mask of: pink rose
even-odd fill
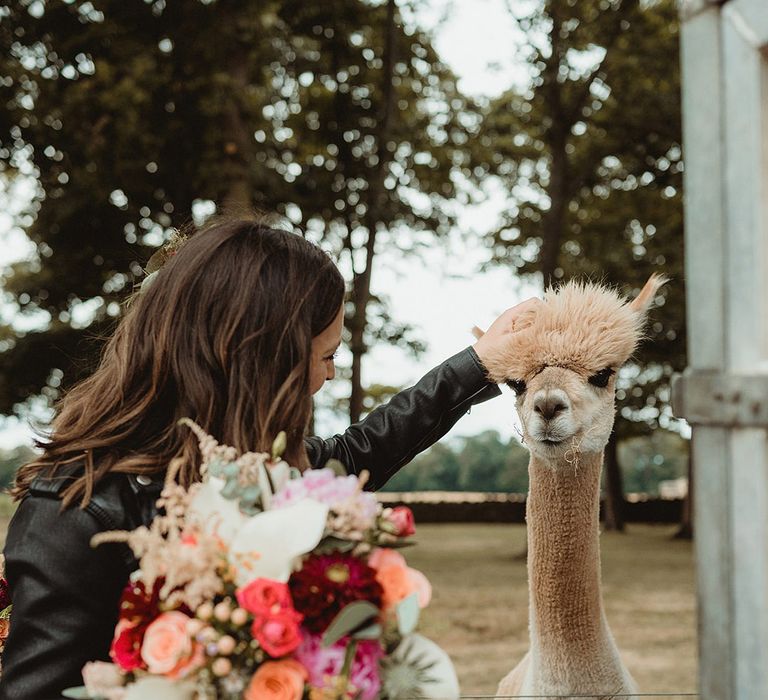
[[[387,518],[391,524],[395,527],[395,535],[399,537],[407,537],[415,534],[415,523],[412,511],[407,506],[397,506],[388,514]]]
[[[170,611],[162,614],[147,627],[141,649],[141,655],[150,673],[175,678],[184,677],[204,664],[204,653],[201,645],[193,641],[187,631],[189,617],[178,611]]]
[[[396,566],[405,567],[407,566],[405,558],[398,552],[392,549],[384,548],[378,548],[373,550],[368,559],[368,565],[377,570],[387,566]]]
[[[273,657],[281,657],[293,652],[301,642],[299,623],[303,617],[293,609],[286,609],[279,612],[265,616],[260,616],[255,619],[252,625],[252,635],[269,655]]]
[[[264,578],[258,578],[236,591],[236,598],[241,607],[255,615],[264,615],[274,613],[287,608],[294,608],[288,584]]]

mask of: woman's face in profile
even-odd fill
[[[313,339],[312,344],[310,375],[310,390],[313,395],[318,392],[326,381],[334,378],[335,372],[334,359],[341,342],[344,317],[342,304],[334,320],[329,326]]]

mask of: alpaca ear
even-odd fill
[[[474,326],[471,331],[474,337],[479,340],[485,333],[478,326]]]
[[[629,307],[637,313],[643,316],[647,313],[659,289],[668,282],[668,278],[663,275],[654,273],[647,281],[637,297],[630,302]]]

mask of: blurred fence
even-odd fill
[[[378,492],[378,498],[387,507],[406,505],[412,510],[417,523],[450,523],[471,522],[494,523],[525,523],[525,494],[426,491],[421,492]],[[627,494],[623,515],[626,522],[635,522],[669,524],[681,522],[683,499],[663,499],[642,494]]]

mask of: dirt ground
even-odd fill
[[[527,615],[527,578],[525,562],[514,557],[524,548],[525,528],[519,525],[462,524],[417,526],[418,546],[405,552],[411,565],[425,572],[434,586],[433,604],[423,613],[421,630],[446,649],[456,663],[464,696],[492,695],[499,680],[518,663],[528,648]],[[604,597],[608,619],[624,660],[644,693],[658,693],[663,698],[697,691],[696,621],[692,543],[672,540],[673,527],[630,525],[626,534],[604,533],[601,537]]]

